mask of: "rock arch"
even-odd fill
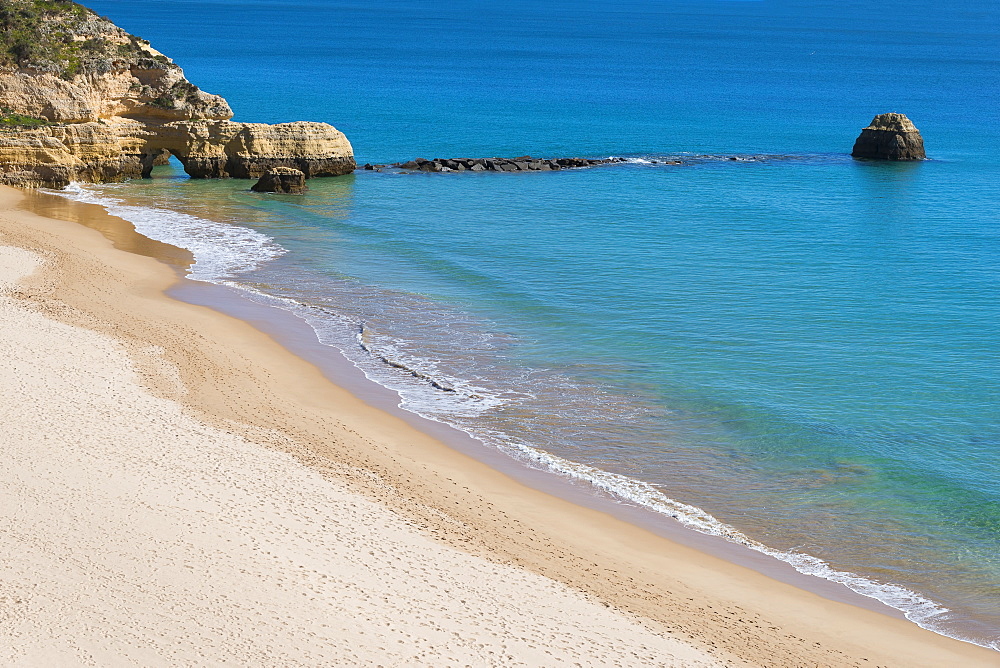
[[[215,120],[190,120],[156,124],[143,123],[134,119],[118,118],[97,122],[52,125],[0,137],[0,182],[23,186],[63,187],[72,181],[105,182],[147,177],[165,151],[177,157],[192,178],[231,178],[256,179],[273,167],[290,167],[302,171],[307,178],[344,175],[356,168],[351,145],[343,133],[325,123],[297,122],[272,125]]]

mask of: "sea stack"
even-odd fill
[[[876,116],[868,127],[864,128],[856,141],[852,151],[852,156],[858,158],[901,161],[912,160],[922,160],[926,158],[923,140],[918,130],[904,114],[896,113],[884,113]]]
[[[287,167],[278,167],[267,170],[250,189],[257,192],[268,192],[288,194],[303,194],[307,189],[305,182],[305,174],[300,170]]]

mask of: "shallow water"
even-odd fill
[[[245,182],[189,182],[176,167],[157,168],[154,179],[78,190],[74,197],[102,201],[145,234],[195,251],[194,278],[245,285],[307,318],[321,336],[381,383],[401,391],[406,407],[462,427],[516,456],[574,475],[715,532],[720,532],[889,602],[923,625],[989,645],[999,636],[1000,436],[997,285],[1000,262],[995,162],[998,30],[978,4],[882,4],[876,34],[867,4],[834,3],[797,7],[782,2],[570,3],[441,6],[408,3],[146,2],[101,1],[89,4],[175,58],[197,84],[230,100],[240,121],[328,120],[349,134],[361,162],[430,157],[625,155],[632,163],[547,174],[406,174],[389,170],[310,182],[311,192],[299,198],[251,194]],[[923,132],[931,160],[916,165],[854,162],[847,154],[860,127],[881,111],[905,111]],[[663,157],[684,157],[683,165],[650,164]]]

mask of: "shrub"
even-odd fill
[[[36,128],[51,124],[48,120],[42,119],[15,113],[11,110],[6,108],[0,108],[0,128]]]
[[[27,67],[55,73],[70,80],[78,74],[95,71],[105,71],[113,59],[133,61],[148,55],[139,45],[149,43],[132,36],[128,44],[113,44],[99,34],[114,25],[102,19],[85,7],[71,0],[0,0],[0,67]]]

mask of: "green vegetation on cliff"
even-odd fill
[[[50,121],[43,119],[16,113],[9,109],[0,107],[0,129],[27,128],[36,128],[51,124]]]
[[[66,79],[85,73],[102,73],[110,70],[115,61],[151,61],[165,68],[169,61],[163,56],[153,56],[143,48],[148,43],[117,28],[108,19],[98,16],[89,9],[71,0],[0,0],[0,67],[19,67],[57,74]]]

